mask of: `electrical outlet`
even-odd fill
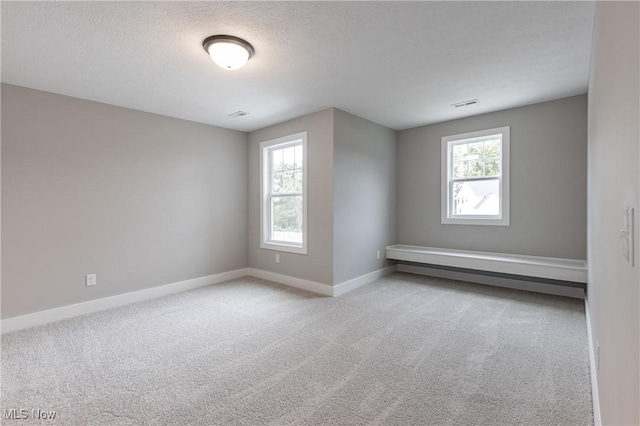
[[[97,278],[96,274],[90,274],[85,277],[86,286],[95,286],[97,283]]]
[[[379,249],[378,251],[377,249],[377,253],[376,256],[377,254],[377,259],[380,259],[381,254]]]
[[[596,369],[599,370],[600,358],[600,349],[599,342],[596,342],[596,351],[595,356],[596,360]]]
[[[280,256],[279,254],[275,254],[275,261],[276,263],[280,263]]]
[[[634,244],[635,246],[634,237],[634,208],[626,206],[623,211],[624,211],[623,218],[623,227],[620,231],[619,237],[623,240],[622,254],[626,261],[629,262],[632,267],[634,266]]]

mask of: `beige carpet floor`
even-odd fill
[[[32,410],[56,411],[56,418],[40,424],[94,424],[311,425],[383,424],[388,425],[467,424],[580,425],[593,423],[584,304],[579,300],[406,274],[396,273],[338,298],[327,298],[250,277],[4,335],[1,348],[2,410],[27,410],[28,420],[3,420],[3,424],[33,424]]]

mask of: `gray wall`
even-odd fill
[[[2,84],[2,318],[10,317],[246,267],[246,223],[247,135],[243,133],[68,97]],[[98,286],[85,288],[84,275],[97,273]]]
[[[385,259],[385,247],[396,242],[396,131],[387,128],[335,108],[334,113],[334,171],[333,185],[334,219],[333,238],[334,260],[334,284],[338,284],[392,264]],[[379,249],[381,258],[377,260],[376,253]]]
[[[249,188],[248,195],[249,215],[248,228],[249,232],[248,243],[249,267],[282,274],[325,284],[333,285],[333,114],[333,109],[328,109],[256,131],[249,134]],[[307,189],[308,193],[307,208],[308,253],[305,255],[283,252],[260,248],[260,142],[297,133],[307,130]],[[275,263],[275,253],[280,254],[280,263]]]
[[[597,373],[602,424],[640,425],[640,257],[638,251],[640,210],[640,137],[639,120],[640,114],[639,55],[640,45],[639,4],[635,2],[598,2],[596,16],[589,87],[589,167],[588,232],[589,236],[588,253],[589,273],[588,298],[594,342],[599,342],[600,351],[599,369]],[[622,245],[618,237],[619,230],[623,225],[623,206],[635,207],[636,240],[635,267],[631,267],[622,256]]]
[[[586,259],[587,118],[587,96],[573,97],[401,131],[398,135],[398,243],[456,249],[461,249],[578,259]],[[440,160],[441,137],[502,126],[511,126],[511,155],[510,226],[441,225],[440,193],[441,189]]]

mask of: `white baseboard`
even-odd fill
[[[332,285],[311,281],[290,276],[253,268],[248,268],[247,275],[258,278],[267,280],[316,293],[328,296],[333,296],[333,287]]]
[[[593,337],[588,299],[585,297],[585,310],[587,327],[587,331],[589,351],[589,358],[591,382],[593,407],[594,423],[595,426],[600,426],[602,425],[600,409],[598,384],[596,359],[594,349],[594,339]]]
[[[276,282],[327,296],[337,296],[369,283],[396,270],[396,265],[381,269],[334,286],[252,268],[243,268],[218,274],[183,281],[147,289],[79,303],[1,320],[0,325],[1,334],[32,327],[116,307],[160,297],[184,291],[227,281],[243,277],[247,275]]]
[[[132,292],[84,302],[29,314],[5,319],[0,322],[0,329],[2,333],[28,328],[103,310],[111,308],[160,297],[184,291],[243,277],[247,275],[247,267],[235,270],[197,278]]]
[[[527,281],[523,281],[510,278],[496,277],[470,273],[461,271],[454,271],[413,265],[399,264],[398,271],[450,279],[472,282],[476,283],[536,292],[584,299],[584,291],[582,288],[570,287]]]
[[[385,276],[397,271],[397,265],[393,265],[386,267],[361,276],[355,278],[338,284],[333,287],[333,296],[339,296],[365,285],[377,280],[384,276]]]
[[[263,270],[251,268],[248,269],[248,275],[254,277],[263,279],[305,290],[319,294],[334,297],[339,296],[376,280],[397,270],[396,264],[355,278],[341,283],[334,286],[298,278]]]

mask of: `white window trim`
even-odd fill
[[[441,138],[441,224],[478,225],[510,226],[510,126],[497,128],[448,136]],[[471,139],[477,138],[481,138],[502,133],[502,150],[501,167],[500,190],[500,215],[496,217],[466,216],[467,217],[451,217],[450,212],[451,201],[449,191],[449,179],[451,159],[450,156],[449,143],[453,141],[467,142]]]
[[[261,188],[260,209],[260,248],[302,254],[306,255],[308,243],[307,224],[307,146],[307,131],[266,141],[260,143],[260,184]],[[302,240],[302,245],[298,245],[293,243],[286,243],[269,241],[270,211],[267,211],[269,205],[268,198],[270,173],[266,175],[269,171],[269,160],[268,155],[265,155],[267,149],[277,145],[283,145],[302,141],[303,153],[303,177],[302,200],[302,231],[303,235]]]

